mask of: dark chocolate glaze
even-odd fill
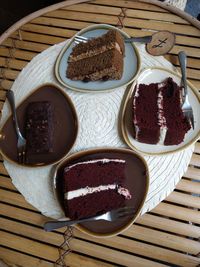
[[[63,158],[69,151],[72,147],[75,141],[77,134],[78,129],[77,116],[74,108],[71,102],[67,96],[59,89],[56,86],[49,84],[42,86],[35,91],[22,102],[17,108],[17,116],[19,121],[20,129],[25,137],[25,130],[26,108],[30,102],[39,101],[50,101],[54,108],[54,132],[53,141],[52,148],[53,146],[52,152],[48,153],[40,154],[27,155],[27,165],[37,165],[41,166],[44,165],[51,164]],[[11,116],[6,122],[1,131],[1,135],[4,137],[1,140],[1,149],[3,153],[11,160],[17,162],[17,140]]]
[[[148,189],[148,179],[147,169],[143,161],[136,155],[132,151],[128,150],[110,149],[96,149],[95,152],[88,151],[82,152],[81,156],[74,154],[72,159],[65,159],[58,169],[56,179],[57,182],[56,187],[56,194],[61,205],[64,211],[63,185],[63,171],[66,166],[77,162],[102,158],[122,159],[126,160],[126,167],[125,171],[126,175],[125,187],[128,188],[132,196],[132,200],[126,200],[125,203],[126,206],[132,206],[134,211],[132,215],[128,217],[112,222],[102,221],[86,222],[79,225],[85,230],[95,234],[111,234],[122,229],[128,225],[138,212],[142,205]]]

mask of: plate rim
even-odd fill
[[[117,235],[128,229],[136,220],[139,216],[146,200],[148,194],[150,183],[150,173],[147,161],[145,159],[142,155],[128,148],[123,148],[103,147],[88,149],[79,151],[67,156],[66,158],[59,162],[59,163],[55,168],[52,175],[52,183],[54,196],[56,200],[64,215],[64,218],[61,218],[57,220],[62,220],[67,218],[65,215],[64,209],[62,208],[58,199],[56,187],[56,180],[58,169],[68,161],[74,158],[80,158],[81,156],[93,154],[97,152],[101,152],[110,153],[110,151],[126,153],[129,153],[138,158],[142,161],[145,167],[146,175],[146,186],[144,195],[142,200],[137,211],[127,224],[119,228],[120,229],[109,233],[96,233],[92,231],[87,229],[79,224],[75,225],[76,228],[82,232],[89,235],[90,236],[99,238],[103,238],[112,237]]]
[[[58,55],[58,56],[55,63],[54,69],[54,73],[57,80],[66,88],[68,88],[75,91],[82,92],[91,93],[108,92],[121,87],[126,86],[133,82],[137,77],[140,72],[141,68],[141,59],[140,54],[138,49],[133,42],[129,44],[131,44],[136,54],[138,60],[137,65],[137,69],[135,75],[127,82],[119,86],[112,87],[112,88],[96,90],[90,89],[85,89],[72,86],[71,85],[64,82],[60,76],[59,71],[60,62],[64,54],[73,41],[74,39],[77,35],[81,35],[84,33],[94,29],[114,29],[118,30],[121,34],[129,38],[131,37],[127,34],[127,33],[116,27],[108,24],[93,24],[89,26],[82,29],[70,38],[69,38],[67,43],[64,46]]]
[[[136,84],[137,80],[144,72],[152,70],[159,70],[167,72],[174,75],[181,79],[181,74],[178,72],[172,71],[166,68],[162,67],[147,67],[149,68],[144,68],[140,73],[135,81],[134,81],[129,90],[128,93],[123,101],[123,106],[122,108],[120,122],[122,135],[126,144],[132,149],[145,156],[159,156],[173,154],[184,150],[196,142],[200,137],[200,129],[194,138],[184,145],[180,147],[170,151],[156,152],[155,153],[149,152],[144,151],[139,149],[131,143],[128,136],[126,124],[125,119],[125,113],[127,104],[129,100],[132,96],[134,88]],[[196,97],[200,105],[200,96],[197,89],[192,83],[187,80],[187,83]]]
[[[24,99],[19,102],[16,107],[16,109],[29,97],[36,91],[42,87],[47,86],[52,86],[58,89],[58,91],[60,91],[65,98],[68,103],[69,103],[73,113],[75,116],[76,128],[76,133],[74,141],[71,146],[69,150],[63,157],[58,160],[51,162],[53,163],[41,164],[22,164],[13,160],[6,155],[2,150],[1,146],[1,142],[3,142],[2,137],[3,139],[2,130],[4,126],[8,120],[12,115],[11,113],[0,128],[0,153],[4,159],[15,165],[20,166],[22,166],[26,168],[36,168],[48,166],[57,164],[58,163],[63,160],[67,156],[74,146],[77,140],[78,135],[80,130],[78,117],[77,112],[75,106],[72,101],[70,97],[62,88],[55,84],[50,82],[45,82],[40,85],[36,86],[33,90],[33,91],[26,95]]]

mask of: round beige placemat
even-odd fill
[[[69,154],[82,150],[98,147],[127,147],[118,134],[118,116],[122,99],[126,88],[122,87],[109,92],[97,93],[83,93],[70,90],[60,86],[71,98],[77,111],[80,127],[77,141],[74,147]],[[20,167],[4,160],[4,164],[15,186],[23,195],[27,201],[48,217],[59,218],[63,216],[62,212],[54,197],[52,187],[52,177],[51,173],[53,170],[52,166],[33,168]],[[150,186],[147,198],[144,206],[142,210],[142,214],[152,209],[171,193],[187,169],[189,163],[194,149],[194,144],[185,150],[171,155],[151,157],[145,156],[150,170]],[[21,72],[13,84],[12,89],[15,93],[16,103],[21,101],[37,87],[46,82],[51,82],[59,85],[54,75],[54,66],[56,58],[66,42],[53,46],[36,56]],[[140,52],[142,60],[142,68],[154,66],[158,66],[165,67],[171,70],[175,70],[171,63],[162,57],[151,57],[145,50],[144,45],[137,45]],[[1,125],[3,124],[10,113],[7,102],[5,102],[2,113]]]

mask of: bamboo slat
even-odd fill
[[[200,154],[200,142],[196,142],[195,147],[195,153],[196,153]]]
[[[47,44],[51,45],[62,42],[62,41],[66,40],[66,38],[54,36],[50,36],[43,34],[27,32],[22,30],[20,30],[20,32],[21,36],[24,41],[32,41],[36,43]],[[15,33],[11,36],[12,37]]]
[[[198,211],[183,207],[180,207],[178,206],[165,203],[160,203],[157,207],[152,210],[152,213],[156,213],[157,214],[162,215],[173,218],[185,221],[190,221],[194,223],[200,224],[200,218],[199,213]]]
[[[20,49],[27,50],[25,51],[41,52],[49,47],[49,46],[45,44],[41,44],[40,42],[40,44],[26,41],[20,41],[22,40],[18,41],[19,40],[15,41],[15,48]],[[12,41],[9,37],[3,44],[4,45],[7,47],[11,47],[13,46]]]
[[[22,60],[10,59],[8,63],[9,67],[13,69],[20,69],[20,70],[26,66],[27,62]],[[7,62],[6,63],[6,58],[2,57],[0,57],[0,67],[4,67],[5,66]]]
[[[200,235],[200,228],[191,224],[178,221],[164,217],[162,217],[150,214],[146,214],[141,217],[137,219],[137,223],[156,229],[158,229],[177,234],[178,235],[187,236],[195,238],[198,238]]]
[[[196,168],[190,167],[189,167],[187,171],[184,175],[184,177],[197,180],[200,180],[200,170]]]
[[[72,37],[76,32],[76,31],[65,29],[58,28],[54,27],[48,27],[48,28],[44,26],[40,25],[36,25],[28,23],[23,26],[22,25],[22,30],[37,33],[43,33],[47,35],[51,35],[59,37],[66,37],[64,38]]]
[[[182,180],[177,184],[176,188],[182,191],[186,191],[187,192],[196,194],[200,194],[200,183],[195,181],[189,181],[184,179],[180,179]]]
[[[197,210],[200,206],[200,198],[198,197],[197,197],[190,195],[178,192],[174,192],[176,191],[173,192],[165,199],[170,202],[175,203],[186,206],[194,208],[197,208]]]
[[[9,265],[13,266],[16,262],[16,258],[18,266],[25,267],[29,266],[30,267],[34,267],[38,266],[39,267],[54,267],[54,265],[53,263],[46,260],[42,260],[25,254],[19,253],[21,252],[14,251],[11,249],[3,247],[1,247],[0,250],[0,257],[3,261]]]
[[[16,48],[15,50],[13,49],[12,53],[14,58],[22,60],[31,60],[35,55],[36,57],[37,53],[30,52],[18,50]],[[2,47],[0,47],[0,56],[9,57],[10,57],[10,53],[8,48]]]
[[[133,8],[139,10],[143,10],[163,12],[170,13],[167,10],[159,7],[158,6],[147,3],[143,3],[141,6],[141,3],[134,2],[134,4],[132,1],[122,0],[121,1],[117,0],[110,1],[102,0],[96,0],[91,2],[93,3],[91,4],[97,4],[111,6],[118,6],[128,8]]]
[[[191,160],[190,164],[197,167],[200,167],[200,155],[196,154],[193,154]]]
[[[6,79],[15,80],[17,77],[19,73],[19,71],[15,70],[8,69],[4,69],[4,76]],[[0,78],[3,78],[2,74],[0,72]]]

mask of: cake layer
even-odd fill
[[[118,159],[97,159],[91,161],[81,162],[72,165],[65,168],[64,173],[64,192],[72,191],[78,189],[86,187],[95,187],[100,185],[117,184],[122,185],[124,181],[125,177],[125,161]]]
[[[108,190],[106,191],[98,192],[93,194],[89,194],[86,196],[75,198],[71,200],[65,200],[65,204],[67,216],[68,216],[72,219],[76,219],[89,217],[94,216],[98,214],[102,214],[113,209],[116,209],[125,206],[125,198],[121,195],[118,194],[117,191],[113,190]]]
[[[68,62],[73,62],[79,60],[97,55],[106,51],[114,48],[118,50],[118,52],[124,55],[124,50],[125,50],[123,37],[121,35],[117,30],[109,30],[107,33],[99,37],[92,39],[88,40],[88,42],[86,43],[81,42],[73,48],[72,52],[69,57]]]
[[[46,101],[43,101],[39,102],[32,102],[28,105],[26,115],[26,132],[27,148],[27,152],[32,154],[52,152],[53,148],[52,144],[53,142],[53,110],[52,105],[50,102]]]
[[[74,62],[70,62],[68,65],[67,72],[67,76],[69,79],[76,80],[84,80],[88,81],[91,80],[93,81],[103,79],[107,80],[108,79],[119,79],[122,77],[123,69],[123,56],[115,49],[111,49],[109,50],[104,52],[99,55],[95,55],[95,56]]]

